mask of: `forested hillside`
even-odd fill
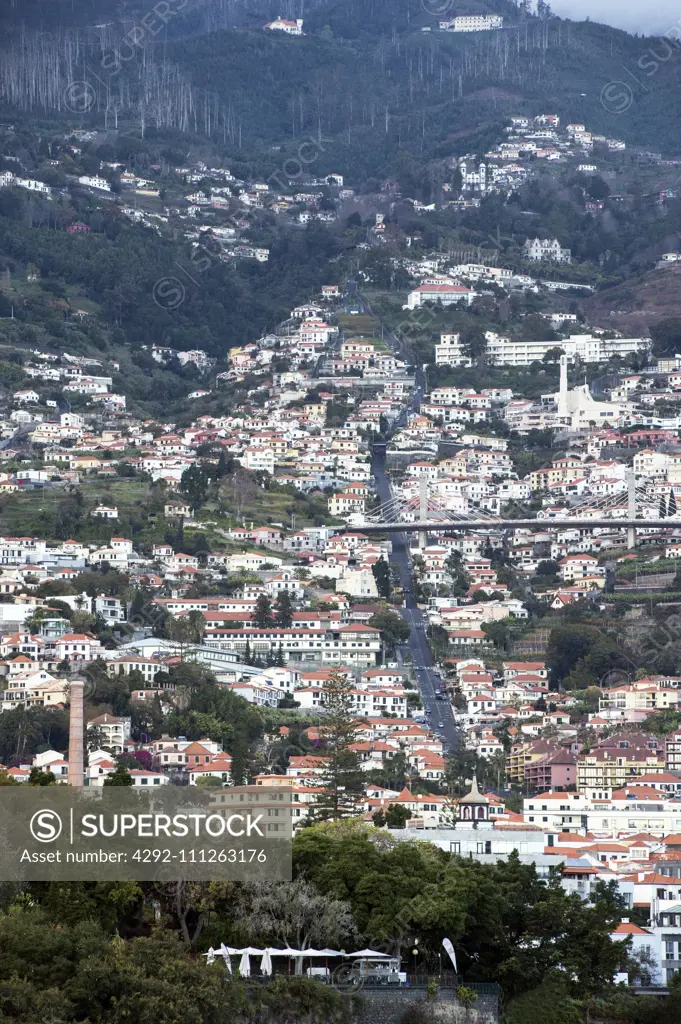
[[[327,261],[338,251],[338,244],[323,226],[313,225],[294,234],[272,231],[272,259],[266,265],[243,263],[233,268],[215,258],[198,273],[185,244],[175,244],[147,229],[126,224],[114,210],[96,220],[97,230],[86,236],[70,234],[50,222],[55,206],[5,192],[0,197],[0,244],[5,272],[10,278],[29,263],[36,266],[41,278],[53,285],[36,290],[20,285],[16,313],[22,322],[47,328],[53,344],[67,338],[74,344],[73,329],[64,322],[70,306],[62,282],[97,304],[101,319],[110,330],[88,329],[89,341],[102,351],[126,341],[136,347],[154,342],[181,349],[200,346],[215,358],[223,358],[229,347],[258,336],[286,313],[292,299],[303,300],[323,282]],[[198,284],[187,287],[185,300],[179,309],[167,310],[152,299],[154,284],[168,274],[178,274],[178,265],[188,267]],[[0,292],[0,316],[10,316],[11,302]],[[69,218],[69,205],[61,211]]]
[[[257,144],[274,145],[309,134],[334,140],[334,158],[340,171],[360,165],[367,174],[386,171],[398,150],[407,147],[425,155],[446,155],[459,149],[468,132],[508,114],[546,107],[568,119],[588,122],[593,130],[673,153],[677,148],[674,122],[681,113],[680,71],[671,44],[643,40],[595,23],[575,23],[551,17],[532,17],[510,0],[447,6],[447,16],[472,8],[504,14],[502,31],[462,35],[437,32],[439,7],[412,0],[351,1],[277,5],[257,0],[177,0],[163,19],[145,15],[139,4],[81,3],[43,3],[27,14],[25,27],[6,33],[0,70],[0,99],[35,116],[54,111],[83,126],[135,127],[142,133],[164,128],[204,134],[238,151]],[[264,21],[279,13],[305,17],[303,38],[264,32]],[[87,110],[68,102],[72,82],[87,82]]]

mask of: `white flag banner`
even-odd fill
[[[455,950],[451,941],[449,938],[445,937],[442,941],[442,944],[446,951],[454,967],[455,972],[459,973],[458,972]]]

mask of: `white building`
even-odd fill
[[[100,190],[111,191],[111,185],[106,179],[100,176],[91,176],[83,175],[78,178],[79,183],[88,187],[100,189]]]
[[[110,507],[99,505],[92,510],[90,514],[95,517],[113,520],[118,519],[119,515],[118,509],[115,507]]]
[[[374,576],[370,570],[362,569],[355,570],[345,570],[342,577],[336,580],[336,591],[346,593],[353,597],[368,598],[374,599],[378,597],[378,593]]]
[[[571,263],[571,250],[561,247],[557,239],[541,239],[536,237],[533,239],[529,239],[524,243],[523,250],[523,254],[524,258],[535,262],[542,261],[549,261],[561,263]]]
[[[470,305],[477,294],[472,290],[459,285],[447,284],[424,284],[409,293],[405,308],[412,309],[420,307],[426,302],[448,306],[454,304]]]
[[[441,31],[460,32],[473,32],[499,29],[503,27],[503,17],[499,15],[462,15],[448,21],[443,21],[438,24]]]
[[[118,754],[124,750],[124,741],[130,738],[131,730],[131,717],[117,717],[106,713],[91,720],[87,725],[87,730],[100,730],[102,737],[102,746],[113,753]]]
[[[540,362],[550,350],[560,349],[569,361],[578,357],[584,363],[603,363],[613,356],[622,356],[649,350],[651,342],[649,338],[603,338],[590,335],[573,335],[569,338],[556,341],[517,340],[499,335],[494,332],[486,332],[487,348],[487,361],[497,365],[526,366],[536,361]],[[462,350],[459,334],[442,334],[439,344],[435,346],[435,360],[437,365],[471,365]]]
[[[273,31],[280,31],[293,36],[301,36],[304,34],[302,30],[303,23],[303,19],[296,19],[295,21],[287,20],[279,16],[278,18],[264,26],[265,29]]]

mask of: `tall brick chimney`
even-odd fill
[[[69,733],[69,762],[68,785],[82,788],[84,784],[84,756],[83,752],[84,734],[84,683],[82,679],[73,679],[70,683],[70,710]]]

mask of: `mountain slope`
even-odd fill
[[[523,16],[510,0],[489,0],[474,7],[504,14],[506,27],[500,31],[460,35],[436,31],[441,0],[347,0],[310,2],[305,7],[305,37],[293,38],[263,30],[264,21],[275,13],[272,3],[253,0],[178,0],[165,25],[142,19],[141,6],[129,0],[118,14],[110,1],[79,0],[72,5],[56,0],[39,5],[28,26],[55,27],[55,32],[10,32],[0,64],[0,102],[36,115],[45,111],[61,113],[73,124],[116,126],[127,130],[202,133],[232,149],[283,145],[311,134],[333,140],[346,169],[363,159],[367,173],[380,173],[401,148],[426,157],[461,151],[461,145],[446,140],[514,112],[549,110],[629,142],[674,154],[678,146],[675,125],[681,114],[681,69],[668,42],[639,39],[602,25]],[[82,108],[72,102],[69,88],[73,82],[86,84],[87,98]],[[447,7],[447,18],[465,8],[459,3]],[[75,31],[86,21],[99,27]]]

